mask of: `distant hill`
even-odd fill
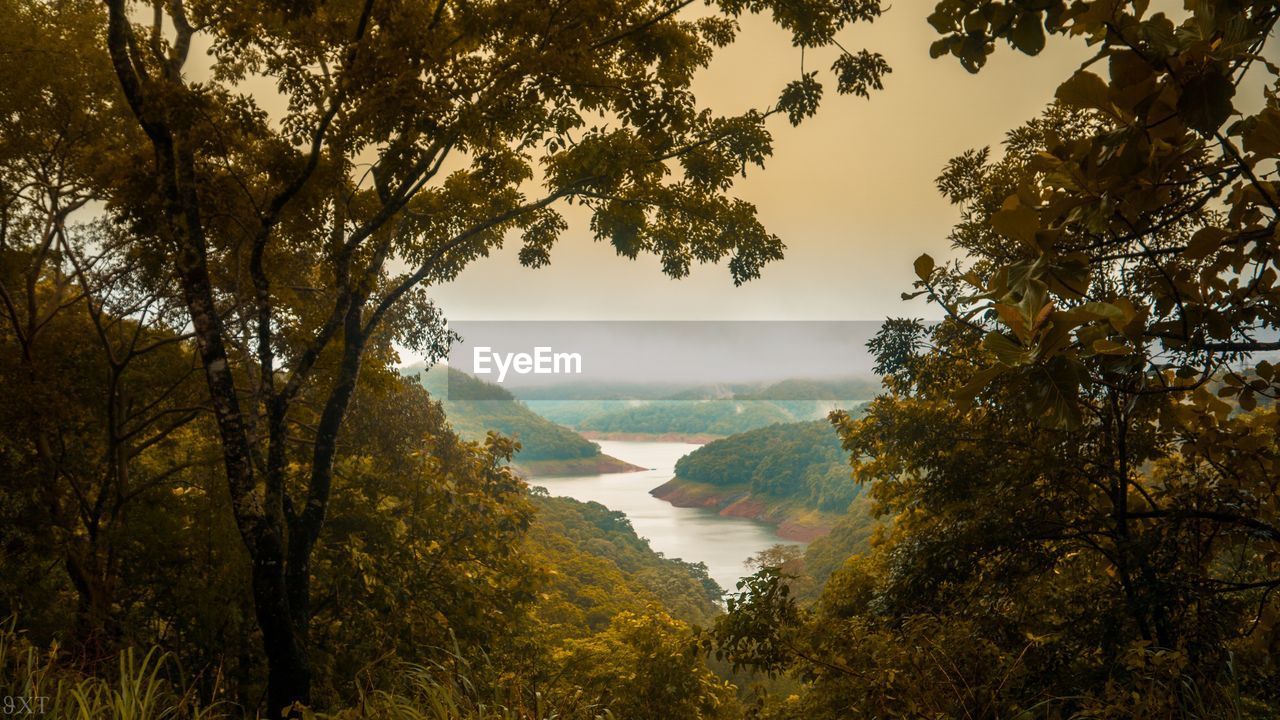
[[[767,383],[743,383],[679,386],[675,384],[598,384],[589,388],[595,396],[575,386],[512,390],[534,411],[551,420],[577,429],[592,437],[610,438],[683,437],[699,441],[724,437],[774,424],[825,418],[832,409],[841,408],[855,412],[880,391],[879,381],[867,377],[830,380],[792,379]]]
[[[847,456],[833,427],[826,420],[799,423],[778,424],[741,433],[708,444],[681,458],[676,464],[676,476],[691,481],[716,485],[747,485],[753,494],[800,500],[813,509],[843,513],[857,493],[857,487],[851,478]]]
[[[416,377],[432,396],[442,402],[450,424],[459,435],[470,440],[481,440],[491,430],[517,439],[522,447],[515,460],[516,468],[535,475],[620,472],[638,468],[601,453],[599,446],[570,429],[552,422],[536,413],[502,387],[482,381],[456,369],[439,366],[424,372],[421,367],[404,369],[404,374]],[[448,391],[451,384],[455,392],[462,388],[468,400],[450,400]]]
[[[758,390],[742,390],[735,394],[735,398],[741,400],[762,400],[771,402],[789,412],[796,421],[823,419],[831,411],[837,408],[854,411],[881,392],[882,388],[879,379],[863,378],[851,378],[836,380],[820,380],[790,379],[772,384]]]
[[[723,515],[747,517],[775,524],[780,537],[808,542],[829,533],[857,497],[859,488],[851,478],[846,456],[833,428],[825,420],[770,425],[713,441],[678,460],[675,477],[650,493],[677,506],[713,508]]]
[[[776,423],[795,420],[791,414],[773,403],[761,401],[708,400],[697,401],[670,400],[653,402],[587,418],[577,425],[581,430],[607,433],[632,433],[663,434],[667,433],[700,434],[727,436],[735,433]]]
[[[636,400],[575,400],[571,399],[555,400],[540,400],[526,399],[525,403],[531,410],[553,422],[578,429],[584,421],[591,418],[644,404],[648,401]]]

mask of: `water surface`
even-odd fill
[[[702,562],[707,565],[710,576],[726,590],[732,590],[738,579],[749,572],[743,562],[759,551],[777,544],[799,544],[778,538],[770,525],[749,519],[724,517],[711,510],[700,508],[679,508],[650,495],[649,491],[672,478],[676,460],[700,446],[694,444],[669,442],[598,441],[603,453],[649,469],[637,472],[563,477],[533,477],[529,484],[544,487],[553,495],[570,497],[582,501],[595,501],[626,515],[639,535],[646,538],[655,551],[690,562]]]

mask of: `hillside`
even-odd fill
[[[433,398],[441,400],[451,425],[464,439],[475,440],[483,439],[490,430],[518,439],[522,446],[514,465],[524,474],[551,475],[623,472],[636,469],[633,465],[601,453],[599,446],[570,429],[550,421],[534,412],[503,388],[480,380],[460,371],[442,366],[423,373],[422,368],[405,368],[404,374],[417,377]],[[465,394],[466,400],[449,399],[451,386],[455,395]]]
[[[653,490],[651,494],[678,506],[715,508],[723,515],[750,517],[777,525],[779,535],[791,539],[809,541],[826,534],[858,495],[858,487],[849,476],[847,459],[830,424],[825,421],[775,424],[714,441],[680,459],[673,479]]]
[[[540,623],[569,630],[580,628],[598,631],[606,627],[614,616],[623,611],[641,612],[648,603],[660,603],[677,619],[705,626],[722,612],[719,603],[721,588],[707,575],[705,566],[665,557],[651,549],[647,540],[638,536],[625,516],[598,503],[548,496],[543,489],[535,488],[531,492],[537,514],[525,541],[533,554],[550,572],[535,613]]]

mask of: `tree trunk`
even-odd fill
[[[112,612],[112,594],[110,579],[103,570],[91,546],[79,548],[74,545],[68,549],[65,566],[77,594],[77,604],[75,620],[75,645],[82,661],[90,668],[96,668],[100,664],[111,660],[118,648],[119,630]]]
[[[253,569],[253,593],[256,618],[262,633],[263,645],[268,665],[267,709],[269,718],[281,718],[296,704],[306,705],[310,704],[311,670],[305,640],[299,628],[295,626],[285,582],[282,562],[255,559]]]
[[[347,313],[343,372],[327,402],[307,499],[296,517],[285,510],[284,411],[269,397],[271,430],[265,470],[257,461],[258,439],[253,436],[257,407],[241,407],[210,276],[192,143],[183,135],[189,108],[181,106],[188,94],[181,80],[181,67],[193,30],[183,22],[176,24],[181,49],[160,78],[148,77],[146,68],[136,64],[130,50],[135,41],[125,0],[107,0],[109,15],[107,46],[124,96],[156,152],[157,191],[163,205],[165,237],[175,254],[173,268],[182,288],[211,399],[235,521],[252,563],[252,595],[268,666],[267,716],[278,719],[295,705],[310,703],[311,673],[308,651],[310,556],[322,526],[327,505],[336,437],[354,387],[364,340],[360,324],[362,303]],[[172,94],[153,93],[155,82],[167,83]],[[269,354],[262,370],[270,378]]]
[[[218,427],[226,474],[237,526],[253,564],[252,579],[255,615],[262,633],[264,651],[268,664],[268,717],[278,718],[296,704],[309,705],[311,674],[305,639],[305,622],[295,622],[286,581],[288,545],[283,499],[283,467],[267,473],[261,484],[256,476],[248,419],[238,397],[223,338],[222,322],[215,306],[196,201],[173,186],[179,211],[173,214],[178,246],[177,272],[192,321]],[[175,159],[179,174],[190,161],[179,154]]]

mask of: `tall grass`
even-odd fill
[[[352,708],[329,714],[316,714],[319,720],[488,720],[613,720],[613,714],[579,692],[559,695],[554,702],[504,673],[483,651],[464,651],[455,640],[449,648],[436,648],[434,654],[438,659],[425,664],[399,663],[392,672],[394,689],[361,690],[359,700]]]
[[[258,716],[254,710],[247,711],[227,703],[202,704],[192,686],[183,683],[181,669],[171,656],[156,648],[142,654],[132,649],[121,651],[112,672],[89,676],[66,664],[57,646],[40,650],[9,624],[0,628],[0,697],[14,699],[16,709],[30,709],[30,714],[0,711],[6,716],[64,720],[230,720]],[[526,694],[511,686],[482,684],[475,679],[492,670],[483,655],[478,662],[468,661],[457,648],[445,655],[445,661],[423,665],[398,664],[393,689],[361,689],[353,706],[329,712],[302,711],[307,720],[611,720],[611,713],[580,697],[562,698],[556,707],[539,693]]]
[[[535,695],[530,702],[518,697],[508,697],[501,691],[482,692],[471,686],[466,676],[442,677],[439,667],[403,666],[402,687],[394,692],[377,690],[362,696],[360,702],[354,707],[329,714],[316,713],[317,720],[574,720],[578,718],[598,718],[602,720],[613,717],[607,709],[598,710],[591,705],[558,709],[541,695]]]
[[[133,648],[119,653],[113,676],[103,677],[83,674],[63,664],[57,645],[43,651],[29,642],[9,624],[0,633],[0,695],[11,708],[10,716],[29,714],[34,717],[64,718],[78,720],[218,720],[226,717],[216,704],[202,706],[192,690],[179,688],[170,678],[180,676],[176,664],[168,654],[153,649],[140,656]]]

